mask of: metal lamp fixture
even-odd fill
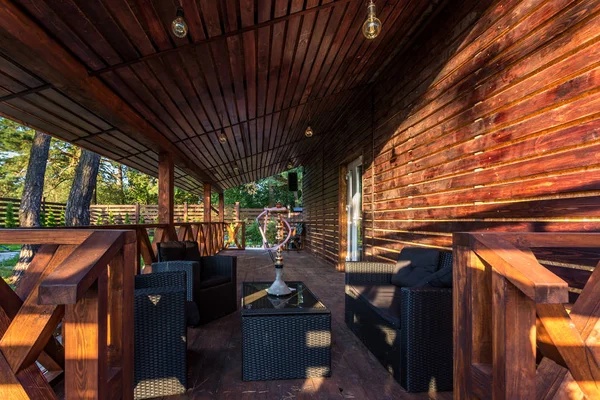
[[[362,30],[364,36],[368,39],[373,39],[377,37],[381,31],[382,27],[382,23],[376,16],[376,8],[375,3],[371,0],[368,5],[367,9],[368,11],[368,15],[366,20],[363,25]]]
[[[179,38],[185,38],[188,32],[188,28],[187,24],[184,19],[184,11],[182,7],[177,7],[176,18],[172,21],[171,28],[174,35]]]
[[[223,144],[227,142],[227,138],[223,130],[222,129],[218,136],[218,139],[221,144]]]
[[[305,131],[305,136],[308,138],[312,137],[314,133],[310,125],[311,117],[310,109],[310,105],[309,103],[308,116],[308,122],[307,127]]]

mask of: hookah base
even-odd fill
[[[267,293],[270,295],[277,296],[286,296],[291,294],[292,292],[285,282],[278,276],[271,286],[267,289]]]

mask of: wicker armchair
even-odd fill
[[[186,389],[186,346],[185,302],[186,298],[185,272],[167,272],[138,275],[135,279],[134,310],[134,399],[145,399],[184,393]]]
[[[397,287],[391,284],[391,280],[395,265],[382,263],[360,262],[346,262],[345,319],[347,325],[403,387],[409,392],[422,392],[431,390],[442,391],[452,390],[453,382],[453,346],[452,289],[446,288],[418,287]],[[452,253],[442,252],[440,259],[440,268],[452,264]]]
[[[188,300],[196,303],[199,313],[199,323],[204,324],[236,311],[237,307],[237,291],[236,287],[237,271],[237,258],[232,256],[211,256],[201,257],[197,251],[197,244],[193,242],[166,242],[158,244],[158,262],[152,264],[152,271],[186,271],[188,278],[187,282]],[[168,246],[186,246],[186,252],[180,254],[180,258],[191,258],[186,260],[178,260],[168,259],[179,255],[172,252],[166,256],[164,249]]]

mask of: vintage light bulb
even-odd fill
[[[289,161],[287,167],[289,169],[293,169],[293,165],[292,161]]]
[[[305,132],[305,136],[308,138],[312,137],[314,133],[312,129],[309,124],[309,127],[308,125]]]
[[[376,17],[376,10],[374,2],[370,1],[368,8],[368,14],[367,18],[362,27],[363,35],[368,39],[373,39],[377,37],[381,31],[382,25],[381,21]]]
[[[179,38],[183,38],[187,35],[188,31],[188,27],[184,19],[184,11],[182,7],[177,7],[176,18],[172,22],[171,28],[174,35]]]
[[[223,130],[219,133],[218,139],[221,144],[223,144],[227,142],[227,138]]]

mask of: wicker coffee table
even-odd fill
[[[242,321],[242,373],[244,381],[259,380],[290,379],[331,376],[331,313],[302,282],[287,282],[288,286],[293,289],[293,293],[285,297],[276,297],[268,295],[266,290],[272,282],[243,282],[242,289],[241,317]]]

